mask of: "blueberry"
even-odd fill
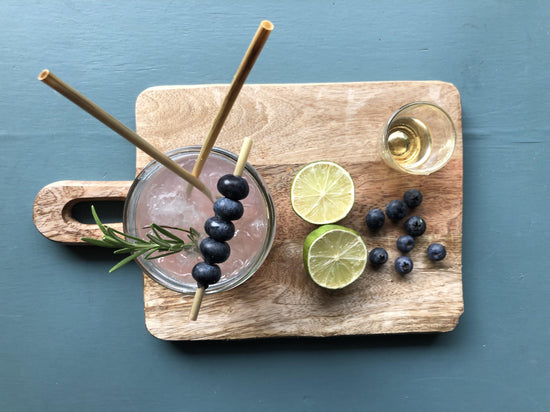
[[[423,197],[421,193],[418,189],[410,189],[405,192],[403,200],[409,208],[414,208],[420,205],[423,199]]]
[[[380,247],[375,247],[377,248],[372,249],[369,254],[369,260],[372,265],[377,266],[384,264],[388,259],[388,255],[385,249]]]
[[[375,230],[380,228],[384,225],[385,221],[385,216],[381,209],[376,208],[369,211],[367,215],[366,216],[366,223],[369,228]]]
[[[207,263],[221,263],[227,260],[230,255],[230,248],[229,244],[225,242],[220,242],[209,237],[202,240],[200,244],[200,251],[204,258]]]
[[[231,174],[226,174],[219,179],[217,183],[217,188],[220,193],[227,198],[234,200],[241,200],[247,197],[249,192],[249,188],[248,184],[246,180],[240,176],[236,176]]]
[[[396,243],[397,249],[403,253],[407,253],[411,251],[414,247],[415,246],[415,242],[414,238],[410,235],[404,235],[398,238]]]
[[[198,284],[200,286],[207,288],[209,285],[217,283],[221,277],[221,270],[218,265],[213,264],[209,264],[205,262],[199,262],[193,267],[192,271],[192,275],[195,280]]]
[[[424,233],[426,229],[426,225],[425,220],[418,216],[413,216],[405,221],[404,227],[407,234],[414,237],[420,236]]]
[[[241,202],[237,200],[233,200],[223,197],[216,200],[213,207],[214,213],[223,219],[228,221],[237,220],[241,218],[244,212],[244,208]]]
[[[439,261],[445,258],[446,256],[446,251],[445,247],[441,244],[437,243],[430,244],[427,250],[428,258],[434,261]]]
[[[235,231],[235,227],[233,223],[229,221],[223,219],[218,216],[214,216],[206,220],[204,227],[205,230],[208,235],[215,240],[222,242],[227,241],[233,238]]]
[[[400,220],[405,217],[408,211],[407,205],[401,200],[392,200],[386,205],[385,212],[388,218],[393,221],[396,222]]]
[[[413,262],[411,258],[407,256],[398,256],[394,262],[394,266],[396,270],[399,274],[403,275],[407,274],[411,272],[413,268]]]

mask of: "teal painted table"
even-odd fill
[[[547,118],[550,107],[545,94],[550,85],[548,42],[550,6],[540,2],[512,5],[498,1],[449,3],[427,2],[414,6],[406,2],[247,2],[116,2],[0,2],[0,51],[1,85],[0,117],[3,233],[0,248],[5,265],[0,280],[0,411],[190,410],[355,410],[544,411],[550,409],[549,381],[550,285],[547,272],[549,176]],[[292,83],[439,79],[455,84],[462,93],[464,156],[463,277],[465,311],[456,330],[444,334],[321,338],[294,338],[225,342],[163,342],[152,337],[144,327],[142,278],[131,265],[110,276],[105,272],[115,261],[111,252],[50,242],[39,234],[32,223],[32,203],[39,189],[51,182],[68,178],[82,180],[130,180],[135,172],[135,148],[79,109],[56,96],[35,78],[44,67],[53,71],[128,125],[134,127],[134,102],[142,89],[163,84],[210,84],[230,82],[253,33],[261,19],[270,19],[276,27],[250,76],[249,83]],[[121,205],[110,205],[102,212],[117,221]]]

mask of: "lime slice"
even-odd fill
[[[334,223],[344,218],[352,208],[354,201],[354,185],[351,176],[342,166],[330,161],[317,161],[304,166],[294,177],[291,188],[291,201],[292,207],[296,214],[309,223],[320,225]]]
[[[309,275],[316,284],[329,289],[340,289],[354,282],[363,272],[366,266],[368,255],[366,245],[358,233],[351,229],[336,225],[324,225],[311,232],[306,238],[303,249],[304,264]]]

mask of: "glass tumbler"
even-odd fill
[[[204,222],[210,217],[214,216],[212,200],[198,190],[187,190],[189,184],[181,178],[154,160],[144,168],[135,179],[128,193],[124,207],[123,226],[125,233],[140,238],[146,238],[151,223],[173,228],[188,229],[192,227],[200,233],[199,243],[205,237]],[[235,226],[235,236],[228,241],[231,251],[229,258],[219,265],[223,276],[218,283],[209,286],[206,290],[207,294],[229,290],[243,283],[255,273],[267,257],[273,242],[276,226],[275,210],[272,198],[265,183],[255,169],[248,162],[241,176],[247,180],[250,190],[248,196],[241,201],[244,207],[244,214],[240,219],[233,222]],[[203,260],[197,248],[178,253],[156,259],[146,259],[142,256],[136,259],[144,273],[162,285],[172,290],[187,294],[194,294],[198,286],[190,274],[194,265]],[[216,198],[220,196],[216,188],[218,179],[224,175],[233,173],[238,155],[214,146],[199,176]],[[170,157],[187,170],[191,172],[200,151],[200,146],[180,148],[168,153]],[[174,229],[170,229],[175,235],[187,241],[187,233]]]
[[[393,114],[382,129],[380,140],[380,151],[383,161],[389,166],[397,170],[416,175],[428,175],[440,169],[448,162],[452,155],[456,144],[456,131],[453,121],[447,112],[436,104],[428,102],[413,102],[402,107]]]

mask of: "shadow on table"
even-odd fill
[[[224,353],[235,354],[252,352],[256,353],[277,352],[289,350],[300,351],[331,350],[377,348],[396,348],[426,346],[435,345],[441,333],[426,333],[423,334],[364,335],[356,336],[312,337],[291,337],[221,341],[189,341],[167,342],[176,349],[187,354],[206,355],[213,353]]]

